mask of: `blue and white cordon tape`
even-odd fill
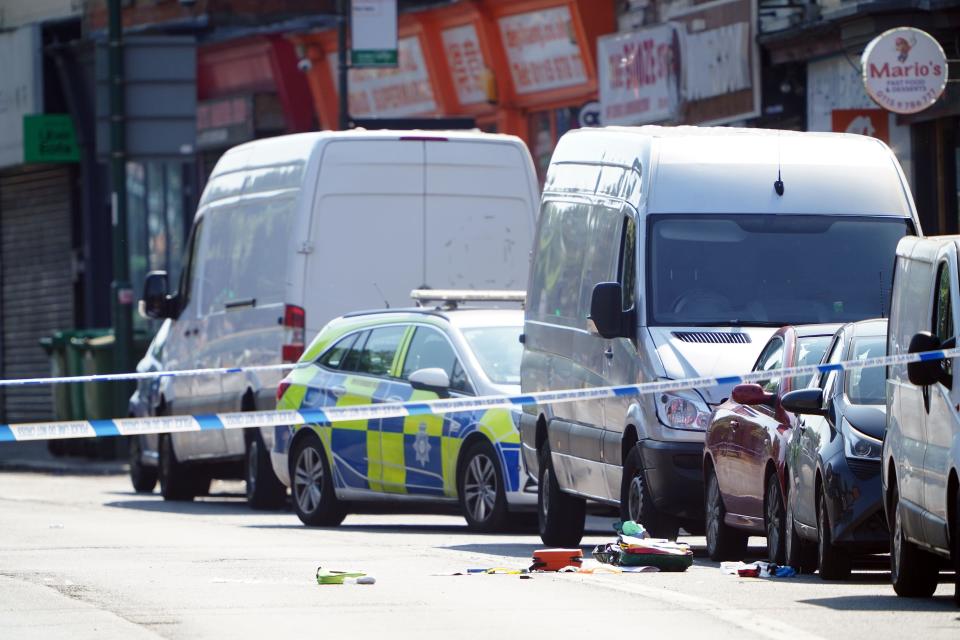
[[[526,405],[549,404],[667,392],[688,389],[764,381],[776,377],[795,377],[833,371],[859,369],[960,357],[960,347],[952,349],[868,358],[828,364],[809,365],[753,372],[741,375],[666,380],[628,385],[552,391],[523,394],[360,405],[314,409],[261,411],[188,416],[176,416],[6,424],[0,424],[0,442],[70,438],[77,437],[123,436],[205,430],[219,430],[336,422],[464,412],[494,408],[513,408]],[[266,367],[197,370],[96,376],[97,379],[118,380],[134,374],[138,378],[186,375],[239,373],[244,371],[289,368],[297,365],[271,365]],[[46,383],[83,381],[92,377],[79,378],[46,378]],[[0,381],[9,387],[21,381]]]

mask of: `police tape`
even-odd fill
[[[313,363],[290,363],[267,365],[260,365],[241,367],[224,367],[166,371],[155,371],[109,374],[94,374],[88,375],[14,379],[0,380],[0,387],[23,386],[34,386],[56,384],[94,382],[107,382],[141,380],[155,378],[166,378],[262,372],[267,371],[280,371],[308,366]]]
[[[662,380],[637,384],[504,395],[385,403],[292,410],[278,410],[215,414],[6,424],[0,424],[0,442],[88,437],[121,436],[311,424],[328,424],[338,422],[466,412],[498,408],[514,409],[527,405],[557,404],[582,400],[596,400],[765,381],[774,378],[788,378],[839,371],[948,359],[960,356],[959,348],[873,357],[840,362],[781,368],[720,377],[698,377],[675,380]]]

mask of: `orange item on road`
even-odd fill
[[[541,549],[533,552],[533,563],[530,568],[531,571],[544,571],[555,572],[565,567],[570,566],[578,568],[581,566],[583,558],[582,550],[578,548],[570,549],[555,548],[553,549]]]

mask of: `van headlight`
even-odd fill
[[[879,460],[881,457],[882,445],[882,441],[873,438],[857,430],[844,418],[842,422],[845,456],[849,458],[868,460]]]
[[[665,426],[676,429],[706,430],[709,425],[711,412],[704,401],[696,392],[676,392],[672,393],[663,393],[657,396],[657,411],[659,419]]]

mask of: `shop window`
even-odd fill
[[[127,213],[130,279],[138,300],[142,292],[142,286],[147,272],[154,270],[167,270],[170,283],[179,282],[186,236],[191,221],[188,217],[185,200],[187,196],[184,181],[185,165],[179,162],[149,161],[149,162],[127,162]],[[146,327],[146,321],[134,313],[135,327]]]
[[[560,137],[568,131],[579,127],[578,121],[579,109],[574,107],[563,107],[555,109],[534,112],[530,114],[529,119],[530,147],[541,184],[545,181],[546,174],[552,154]]]

